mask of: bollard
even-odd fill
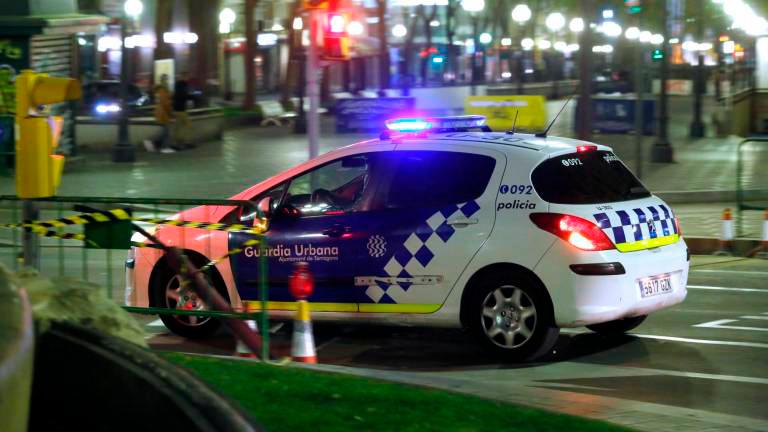
[[[310,315],[309,303],[305,300],[312,294],[313,288],[313,279],[306,262],[300,262],[295,265],[293,274],[289,277],[289,288],[291,293],[297,300],[297,313],[294,321],[291,354],[293,361],[313,364],[317,362],[316,352]]]
[[[258,358],[257,354],[252,352],[240,339],[237,339],[235,355],[236,357],[247,358]],[[258,334],[259,330],[258,331],[257,321],[249,319],[246,323],[250,329],[252,331]],[[246,302],[246,312],[249,313],[254,312],[257,310],[255,306],[252,306],[250,302]]]
[[[733,256],[733,249],[734,229],[732,215],[730,207],[723,210],[719,243],[719,249],[713,254],[719,256]]]
[[[760,250],[756,255],[757,258],[768,259],[768,209],[764,209],[764,219],[762,225],[762,230]]]

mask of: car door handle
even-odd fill
[[[347,226],[343,226],[338,224],[336,224],[322,231],[322,234],[329,237],[339,237],[346,233],[351,232],[351,227]]]
[[[461,228],[465,227],[469,225],[476,224],[479,222],[478,219],[474,218],[454,218],[456,219],[451,219],[445,222],[449,225],[453,226],[457,228]]]

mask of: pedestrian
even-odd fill
[[[153,152],[158,150],[162,153],[176,153],[171,144],[170,124],[172,115],[171,96],[168,84],[168,75],[163,73],[159,84],[155,86],[154,91],[155,105],[155,109],[154,113],[156,122],[162,127],[162,132],[160,138],[154,142],[151,140],[144,140],[144,145],[148,151]]]
[[[173,95],[174,127],[173,131],[174,141],[178,149],[189,148],[195,147],[189,143],[188,136],[188,130],[191,126],[187,111],[187,106],[190,96],[188,78],[186,73],[182,73],[175,82]]]

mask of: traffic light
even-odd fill
[[[347,17],[345,13],[334,10],[331,7],[326,14],[326,20],[324,28],[323,43],[323,59],[340,61],[349,59],[349,37],[346,29],[348,22]]]
[[[45,110],[47,105],[78,99],[82,96],[80,84],[76,79],[50,77],[46,74],[35,73],[31,70],[24,70],[16,77],[16,185],[17,195],[21,198],[41,198],[53,196],[60,183],[65,157],[53,154],[57,145],[62,126],[62,118],[48,116]]]
[[[665,55],[663,50],[658,48],[652,51],[651,56],[652,61],[656,62],[657,61],[661,61],[663,60]]]
[[[640,0],[624,0],[625,7],[627,8],[627,12],[630,14],[636,14],[641,12],[642,10],[642,1]]]

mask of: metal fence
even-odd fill
[[[226,231],[220,235],[226,236],[233,231],[247,233],[246,246],[265,248],[266,244],[259,232],[263,231],[261,215],[251,201],[198,199],[164,199],[93,197],[55,197],[43,199],[24,200],[8,195],[0,197],[0,262],[10,269],[19,270],[25,267],[35,267],[43,276],[61,276],[77,278],[102,286],[107,296],[133,313],[257,320],[262,337],[261,358],[269,358],[268,313],[243,311],[239,306],[229,311],[215,310],[188,310],[153,307],[126,306],[126,268],[129,248],[163,248],[144,236],[133,236],[137,232],[151,236],[166,227],[162,242],[171,244],[184,257],[182,261],[192,262],[212,282],[217,262],[224,262],[238,252],[240,245],[222,255],[214,245],[213,235],[207,235],[204,240],[195,242],[194,252],[189,243],[191,237],[198,238],[213,231]],[[267,311],[267,254],[259,254],[259,298],[262,303],[260,311]],[[234,211],[238,216],[244,212],[255,215],[254,224],[241,224],[239,217],[231,218],[235,223],[211,223],[212,218]],[[197,207],[195,211],[196,220],[189,220],[183,212]],[[172,252],[163,250],[165,257]]]

